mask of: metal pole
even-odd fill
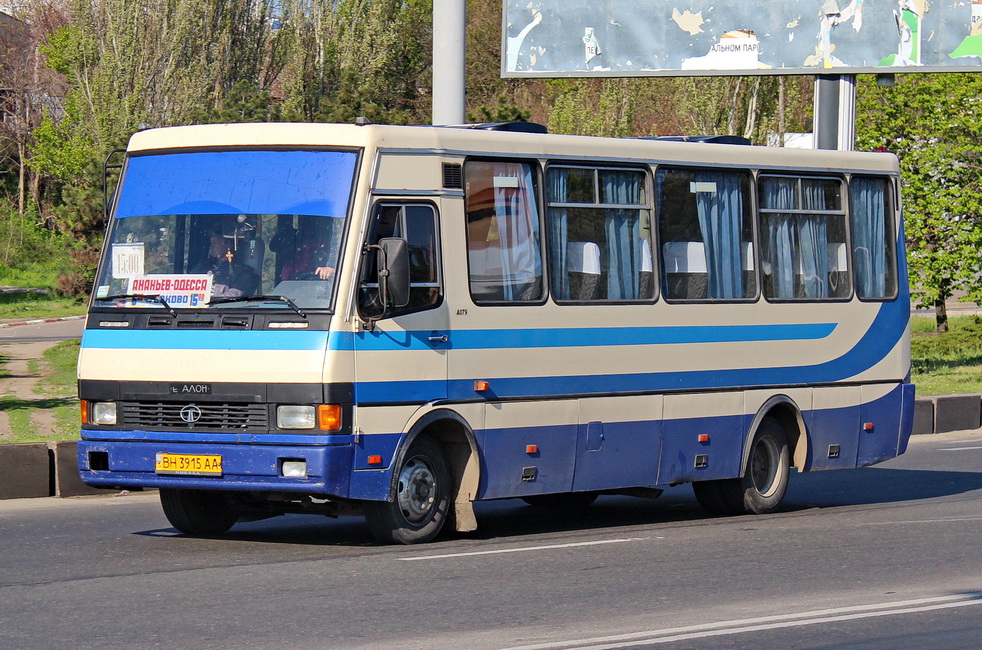
[[[849,151],[854,150],[855,136],[855,125],[856,79],[855,75],[820,75],[815,77],[814,108],[814,117],[813,124],[816,149],[823,149]]]
[[[465,53],[466,31],[466,0],[433,0],[433,78],[432,101],[432,121],[433,125],[448,124],[459,124],[465,122],[465,78],[466,62]]]

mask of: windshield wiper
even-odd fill
[[[306,313],[289,298],[282,295],[258,295],[256,296],[248,296],[232,297],[216,299],[211,300],[209,304],[213,305],[222,303],[241,302],[272,301],[280,301],[284,303],[294,310],[297,314],[306,319],[307,317]]]
[[[176,318],[178,314],[165,300],[160,294],[116,294],[104,297],[96,297],[96,300],[106,300],[141,299],[151,302],[156,302],[162,305],[168,312],[171,316]]]

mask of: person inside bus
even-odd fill
[[[200,273],[209,273],[213,275],[212,292],[212,297],[237,297],[254,295],[259,285],[260,278],[253,268],[238,259],[233,240],[225,237],[218,229],[209,234],[210,239],[209,256],[196,267],[195,272]]]
[[[279,280],[328,280],[335,274],[337,251],[333,243],[334,236],[333,229],[335,220],[323,217],[301,217],[300,231],[290,226],[278,228],[270,243],[270,249],[280,255],[286,256],[288,261],[282,265],[279,275]]]

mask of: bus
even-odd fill
[[[176,530],[191,535],[221,535],[237,522],[290,513],[363,516],[374,536],[387,543],[425,543],[446,530],[476,530],[474,501],[519,498],[536,507],[584,508],[601,494],[656,496],[666,487],[690,482],[700,505],[712,514],[770,513],[780,506],[791,473],[864,467],[904,453],[913,423],[914,385],[910,383],[909,305],[897,159],[892,154],[781,149],[724,141],[566,136],[526,123],[446,127],[278,123],[199,125],[144,130],[133,135],[123,158],[80,350],[78,370],[82,418],[78,466],[87,485],[120,489],[157,488],[165,516]]]

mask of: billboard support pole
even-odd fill
[[[432,121],[433,125],[448,124],[459,124],[465,122],[465,82],[466,0],[433,0],[433,48]]]
[[[813,130],[814,128],[815,149],[850,151],[854,149],[855,139],[855,131],[856,75],[818,75],[815,79]]]

